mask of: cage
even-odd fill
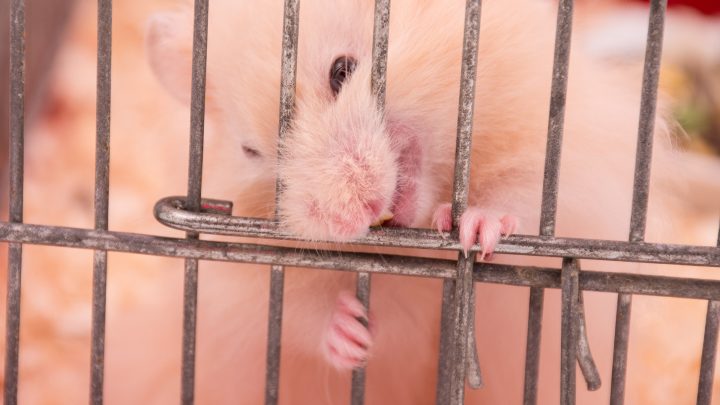
[[[475,245],[468,257],[459,252],[457,261],[390,255],[346,252],[341,256],[261,244],[200,240],[199,235],[210,234],[286,240],[298,239],[273,220],[232,216],[232,202],[201,198],[208,28],[208,0],[195,0],[193,48],[190,152],[187,196],[162,198],[156,205],[154,215],[162,224],[188,232],[183,239],[108,230],[111,42],[112,1],[98,1],[97,132],[94,229],[23,224],[23,129],[25,1],[11,1],[10,210],[9,222],[0,223],[0,239],[9,243],[5,378],[5,404],[17,404],[19,356],[21,264],[23,244],[38,244],[94,250],[90,403],[103,403],[107,261],[107,251],[185,258],[183,318],[181,403],[194,403],[198,263],[203,260],[255,263],[269,266],[270,277],[265,404],[278,403],[285,266],[298,266],[357,272],[357,297],[368,307],[372,273],[385,273],[443,279],[442,314],[437,389],[437,404],[463,404],[466,379],[472,387],[481,385],[480,364],[475,350],[474,283],[494,283],[530,288],[525,373],[524,404],[536,404],[544,290],[559,289],[562,295],[561,404],[575,404],[577,362],[590,389],[601,385],[589,347],[583,310],[582,291],[599,291],[618,294],[611,386],[611,404],[623,404],[632,296],[636,294],[697,299],[708,302],[697,403],[711,403],[720,307],[720,281],[580,270],[579,259],[589,259],[720,267],[720,251],[717,247],[645,243],[651,152],[666,1],[652,0],[642,87],[642,100],[629,241],[596,240],[555,237],[558,179],[568,73],[573,0],[559,2],[539,236],[517,235],[506,238],[497,248],[497,253],[562,257],[561,269],[480,263],[473,260],[482,247]],[[469,0],[466,6],[453,199],[454,222],[467,206],[469,169],[480,25],[481,1]],[[284,10],[280,121],[280,140],[289,131],[295,98],[299,16],[299,0],[285,0]],[[434,231],[422,229],[382,228],[355,242],[364,245],[462,251],[457,238],[446,239]],[[381,109],[385,98],[390,0],[377,0],[375,6],[371,88]],[[365,370],[361,368],[353,370],[351,404],[364,403]]]

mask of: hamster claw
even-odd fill
[[[466,258],[470,250],[475,243],[479,243],[482,248],[478,257],[479,261],[492,260],[494,249],[501,238],[511,235],[515,232],[518,226],[518,219],[514,216],[507,214],[500,214],[496,212],[478,207],[471,206],[463,213],[458,224],[459,232],[459,240]],[[450,231],[452,227],[451,203],[440,204],[434,213],[432,222],[439,232]]]
[[[323,344],[323,352],[328,362],[337,369],[346,370],[364,366],[368,359],[373,340],[368,324],[368,317],[366,309],[356,297],[347,291],[342,291],[339,296],[336,307],[325,333]]]

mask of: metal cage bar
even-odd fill
[[[365,398],[365,387],[366,377],[365,366],[353,369],[351,377],[351,391],[350,400],[351,405],[363,405]],[[371,281],[370,273],[366,272],[359,272],[357,275],[356,295],[359,301],[367,308],[369,308]],[[360,319],[360,322],[366,327],[368,327],[368,322],[364,319]]]
[[[537,389],[539,368],[541,335],[542,329],[542,315],[544,303],[544,289],[539,287],[531,287],[530,290],[526,349],[525,364],[524,390],[523,401],[523,405],[535,405],[537,402]]]
[[[374,12],[373,42],[372,53],[371,90],[375,97],[376,107],[380,112],[384,112],[386,93],[386,79],[390,9],[390,0],[376,0]],[[365,366],[352,370],[351,395],[351,405],[360,405],[364,404],[366,372]],[[370,300],[371,274],[362,272],[357,275],[356,295],[365,308],[369,309]]]
[[[98,54],[97,59],[96,135],[95,192],[94,202],[95,210],[95,229],[102,230],[108,230],[109,190],[110,119],[111,95],[111,57],[112,35],[112,0],[98,0],[98,36],[97,40]],[[104,362],[105,342],[105,327],[107,272],[107,251],[97,250],[94,252],[93,269],[92,327],[91,338],[91,365],[90,404],[99,405],[103,403]]]
[[[496,253],[542,256],[569,257],[604,260],[707,266],[720,266],[720,249],[708,246],[701,246],[573,238],[548,237],[525,235],[512,235],[504,238],[495,248]],[[180,230],[196,230],[202,233],[275,239],[300,240],[300,238],[280,228],[276,222],[264,219],[227,216],[209,212],[201,213],[192,213],[184,209],[184,199],[180,197],[167,197],[160,200],[155,207],[155,215],[160,222]],[[366,237],[353,241],[353,244],[444,250],[459,250],[463,248],[456,239],[443,237],[436,230],[405,228],[372,229]],[[481,247],[476,243],[468,250],[480,251]]]
[[[274,265],[271,267],[270,284],[268,326],[267,351],[266,358],[266,371],[265,404],[276,404],[279,397],[279,385],[280,346],[282,318],[282,313],[284,297],[284,270],[283,266]]]
[[[390,0],[375,0],[372,58],[371,90],[375,97],[377,109],[382,112],[385,108],[387,58],[388,52],[389,30],[390,6]]]
[[[720,318],[720,301],[710,300],[708,304],[701,360],[700,375],[698,387],[697,402],[698,405],[711,405],[712,393],[713,379],[716,360],[718,337]]]
[[[568,258],[563,259],[561,278],[562,299],[561,342],[561,370],[560,401],[561,405],[571,405],[575,404],[576,389],[576,351],[578,336],[579,275],[580,271],[579,264],[576,259]]]
[[[451,339],[450,332],[453,326],[453,321],[451,312],[454,299],[454,282],[448,279],[443,282],[441,305],[440,334],[439,343],[439,352],[436,391],[436,405],[447,405],[450,394],[451,366]]]
[[[195,0],[194,12],[192,67],[191,107],[190,126],[190,137],[187,208],[192,211],[200,211],[201,201],[203,149],[204,129],[208,22],[208,0]],[[182,360],[181,389],[181,402],[185,405],[194,404],[195,358],[198,273],[199,262],[195,258],[185,260],[184,281],[183,315]],[[199,233],[190,231],[186,234],[188,240],[199,240]]]
[[[474,305],[472,270],[476,252],[458,254],[456,279],[452,281],[444,281],[441,315],[441,332],[436,401],[440,404],[448,403],[454,405],[463,404],[466,371],[468,364],[468,352],[476,349],[470,347],[472,340],[468,334],[473,333],[469,319],[474,317]],[[481,5],[481,0],[467,0],[465,8],[465,16],[462,60],[454,173],[452,211],[453,234],[457,234],[457,228],[461,215],[467,207],[474,107]],[[479,375],[479,366],[475,365],[472,370],[477,369]]]
[[[577,309],[578,316],[576,321],[578,330],[576,352],[577,360],[589,391],[594,391],[600,388],[601,384],[600,376],[591,353],[587,331],[584,310],[584,302],[582,290],[580,291],[578,300]]]
[[[560,0],[558,10],[555,45],[548,129],[543,186],[540,226],[540,236],[554,236],[557,206],[557,196],[559,184],[559,172],[567,88],[572,22],[573,0]]]
[[[284,4],[281,68],[279,122],[278,141],[278,158],[281,144],[290,129],[295,107],[297,59],[299,24],[299,0],[286,0]],[[284,283],[284,265],[273,265],[271,271],[269,301],[268,330],[266,359],[265,405],[276,405],[279,397],[279,378],[282,328]],[[275,199],[276,201],[275,216],[277,220],[278,200],[283,188],[281,180],[277,178]]]
[[[624,400],[626,375],[627,357],[629,342],[630,323],[632,300],[632,294],[620,293],[617,299],[616,318],[613,357],[611,384],[611,394],[610,405],[624,405]]]
[[[380,273],[437,278],[455,278],[457,262],[450,260],[422,258],[413,256],[387,255],[378,256],[370,253],[351,253],[326,250],[300,251],[296,249],[256,244],[193,240],[111,231],[102,231],[54,226],[10,223],[0,223],[0,240],[15,243],[45,245],[96,250],[103,250],[159,256],[188,258],[203,260],[277,265],[360,272]],[[580,289],[587,291],[593,291],[712,300],[720,301],[720,281],[714,280],[593,271],[586,271],[580,274]],[[557,269],[526,266],[503,265],[488,263],[475,263],[473,278],[475,282],[481,282],[530,287],[560,288],[560,276]]]
[[[664,18],[667,0],[652,0],[651,4],[644,66],[636,158],[629,241],[635,242],[644,241],[649,191],[649,183],[653,137],[657,99],[658,82],[660,71],[660,65],[664,24]]]
[[[479,362],[479,355],[477,349],[475,322],[476,323],[474,314],[475,296],[476,291],[473,282],[473,288],[470,289],[470,294],[469,301],[473,307],[472,313],[468,317],[469,328],[468,339],[468,354],[466,358],[466,377],[467,385],[472,389],[480,389],[484,384]]]
[[[24,105],[25,83],[25,4],[24,0],[12,0],[10,7],[10,141],[9,171],[10,175],[9,223],[22,223],[23,219],[24,140]],[[21,279],[22,267],[22,245],[18,243],[10,243],[8,253],[6,335],[4,387],[4,404],[9,405],[17,404],[18,369],[19,359],[20,312]]]

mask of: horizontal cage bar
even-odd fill
[[[501,240],[495,250],[496,253],[580,258],[606,260],[708,266],[720,266],[720,248],[711,246],[701,246],[570,238],[549,238],[525,235],[512,235]],[[155,207],[155,216],[161,222],[176,229],[223,235],[293,240],[303,240],[284,229],[274,221],[265,219],[228,216],[209,212],[194,213],[184,210],[182,197],[168,197],[159,201]],[[463,248],[458,241],[434,230],[410,228],[375,228],[370,231],[369,235],[353,242],[354,244],[458,251]],[[469,250],[477,252],[482,248],[476,244]],[[206,200],[213,203],[218,200]]]
[[[39,225],[0,222],[0,241],[123,252],[150,255],[207,260],[278,265],[349,271],[392,274],[440,278],[456,278],[456,262],[451,260],[433,259],[410,256],[344,252],[316,249],[312,251],[266,245],[182,239],[131,233]],[[720,301],[720,281],[703,279],[592,271],[583,271],[580,276],[580,286],[581,290],[713,300]],[[473,281],[531,287],[560,288],[560,274],[557,269],[484,263],[474,263]]]

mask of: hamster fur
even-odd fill
[[[286,185],[280,200],[281,223],[302,236],[317,240],[349,241],[363,235],[379,214],[390,209],[397,225],[429,227],[434,209],[450,200],[458,102],[464,2],[392,1],[385,111],[378,113],[369,87],[373,1],[306,1],[301,6],[295,119],[278,157],[278,119],[282,2],[214,0],[210,5],[206,152],[204,196],[234,200],[241,215],[272,216],[276,176]],[[554,5],[526,0],[483,2],[478,65],[469,204],[486,212],[517,216],[519,234],[537,234],[547,125],[555,23]],[[572,48],[560,178],[557,236],[623,240],[627,239],[639,103],[639,81],[594,62],[578,46]],[[380,275],[373,277],[370,317],[374,326],[368,366],[367,404],[434,404],[441,285],[438,281]],[[267,278],[241,269],[227,273],[228,282],[214,299],[234,298],[205,312],[198,341],[198,403],[261,403],[264,387],[265,312],[264,305]],[[281,404],[344,403],[349,399],[349,372],[334,370],[321,354],[337,296],[353,287],[354,275],[288,268],[286,278],[280,394]],[[519,403],[522,396],[523,358],[528,290],[478,284],[477,312],[478,346],[486,387],[467,394],[467,403]],[[148,32],[148,56],[159,79],[176,99],[189,101],[192,15],[189,4],[152,18]],[[648,241],[688,242],[675,232],[683,203],[674,196],[684,183],[675,168],[685,160],[670,148],[668,122],[656,119]],[[592,394],[578,388],[579,404],[608,402],[615,296],[587,293],[585,299],[591,345],[603,378],[604,388]],[[662,385],[652,379],[661,372],[672,373],[672,365],[661,366],[631,353],[628,400],[679,404],[694,397],[693,377]],[[540,404],[559,402],[559,310],[556,292],[548,292],[541,365]],[[352,55],[358,66],[335,96],[329,84],[329,73],[335,58]],[[589,262],[588,269],[638,271],[644,266],[655,272],[671,270],[633,264]],[[507,263],[558,266],[557,258],[497,257]],[[633,337],[644,320],[634,317]],[[232,265],[207,264],[218,269]],[[693,358],[681,360],[692,367]]]

